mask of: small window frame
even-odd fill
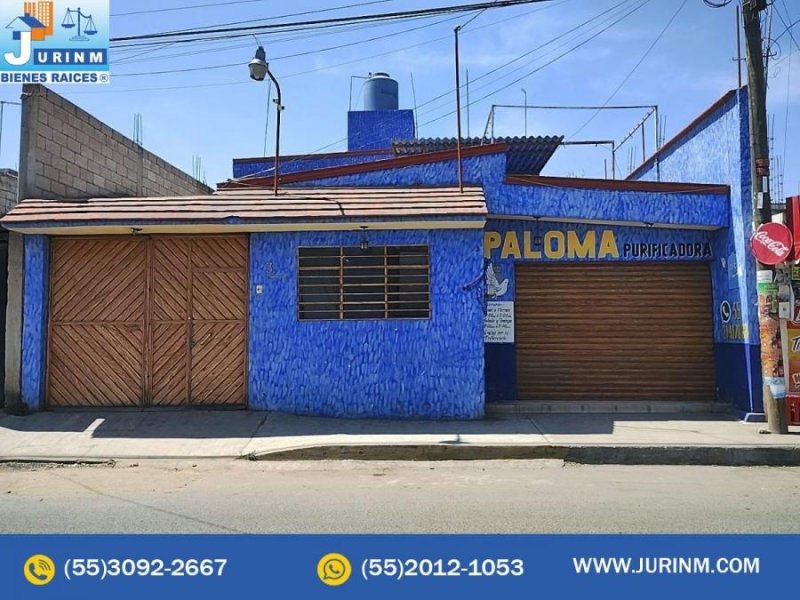
[[[430,248],[429,244],[396,244],[392,245],[369,246],[366,250],[356,246],[299,246],[296,253],[297,317],[299,321],[329,321],[400,320],[431,320],[432,308]]]

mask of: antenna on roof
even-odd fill
[[[418,114],[417,99],[415,89],[414,76],[412,71],[410,77],[412,93],[414,109],[414,123],[415,137],[419,138],[420,136],[418,118]]]
[[[202,158],[198,155],[192,155],[192,174],[195,179],[205,184],[207,183],[206,178],[206,173],[202,166]]]
[[[353,111],[353,79],[361,79],[366,80],[370,78],[371,74],[369,76],[365,76],[351,75],[350,78],[349,104],[349,111]],[[363,90],[363,84],[359,94],[359,98]]]
[[[133,141],[140,146],[144,145],[143,144],[143,118],[141,113],[136,113],[134,116]]]

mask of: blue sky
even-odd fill
[[[563,57],[559,56],[601,30],[602,21],[595,20],[565,37],[550,41],[619,4],[600,18],[608,23],[646,0],[554,0],[548,3],[486,11],[468,25],[462,33],[462,65],[472,79],[470,121],[472,135],[481,135],[492,104],[521,104],[525,87],[529,104],[624,104],[658,104],[666,122],[665,135],[668,139],[737,83],[734,3],[723,9],[710,9],[700,0],[689,0],[633,75],[629,75],[684,0],[651,0],[630,16]],[[143,115],[145,146],[190,173],[193,156],[201,156],[206,179],[213,184],[231,177],[231,159],[263,155],[267,85],[249,81],[246,64],[255,52],[255,39],[221,41],[186,47],[168,47],[141,55],[144,50],[112,51],[112,84],[108,86],[58,86],[57,91],[130,137],[136,112]],[[344,31],[259,35],[284,92],[283,152],[292,154],[344,150],[351,76],[386,70],[400,82],[402,108],[413,108],[411,77],[413,72],[421,136],[436,137],[455,135],[454,99],[452,93],[433,103],[424,103],[453,89],[453,27],[470,19],[470,15],[354,27]],[[326,2],[319,0],[252,0],[238,5],[216,6],[209,0],[112,0],[111,36],[119,36],[266,18],[366,1]],[[800,52],[787,34],[779,40],[780,54],[771,62],[769,85],[770,123],[774,114],[774,152],[786,157],[785,195],[800,194]],[[604,112],[575,134],[593,113],[529,111],[528,134],[620,141],[646,111]],[[572,148],[561,148],[544,174],[602,177],[611,155],[605,148]],[[320,15],[326,17],[456,4],[455,0],[389,0]],[[0,167],[15,167],[18,160],[19,109],[7,106]],[[496,135],[522,135],[524,124],[521,110],[498,110]],[[800,19],[800,1],[775,0],[790,23]],[[18,100],[19,86],[0,86],[0,100]],[[631,161],[628,146],[617,155],[618,168],[626,174]],[[124,13],[206,4],[204,8],[130,15]],[[637,165],[641,160],[641,137],[636,135],[631,144]],[[773,22],[773,38],[786,29],[776,15]],[[490,71],[541,46],[526,57],[487,75]],[[183,73],[141,74],[178,69],[198,69]],[[648,155],[652,149],[653,127],[647,127]],[[273,129],[269,133],[268,155],[273,151]],[[800,26],[794,27],[795,39],[800,43]],[[350,43],[337,51],[323,49]],[[353,101],[359,100],[357,81]]]

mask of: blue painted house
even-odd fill
[[[212,196],[153,199],[94,199],[81,202],[25,200],[1,221],[6,228],[25,234],[24,347],[23,401],[33,409],[62,406],[226,405],[325,416],[479,419],[490,402],[645,402],[722,402],[742,413],[762,413],[753,262],[747,251],[751,211],[746,90],[728,93],[624,181],[545,177],[539,173],[562,140],[558,137],[467,141],[462,151],[464,191],[459,191],[455,143],[451,140],[414,140],[413,115],[395,108],[350,113],[348,152],[282,158],[279,196],[272,196],[272,158],[235,159],[233,177]],[[718,308],[724,302],[733,308],[723,319]]]

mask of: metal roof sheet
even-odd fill
[[[506,137],[494,138],[490,143],[504,143],[507,147],[506,154],[507,158],[506,173],[513,174],[538,175],[561,144],[564,136],[528,136],[526,137]],[[448,150],[456,149],[456,138],[422,138],[414,140],[394,141],[393,150],[397,156],[417,155]],[[469,148],[488,144],[487,140],[480,138],[467,138],[462,140],[462,145]]]
[[[367,218],[372,219],[406,219],[434,217],[483,217],[488,213],[482,189],[478,187],[467,187],[462,194],[455,188],[310,188],[282,189],[276,197],[270,190],[249,188],[220,191],[211,195],[151,198],[98,198],[83,200],[24,200],[0,220],[3,226],[12,229],[51,223],[67,224],[108,223],[208,223],[217,224],[295,220],[301,222]]]

